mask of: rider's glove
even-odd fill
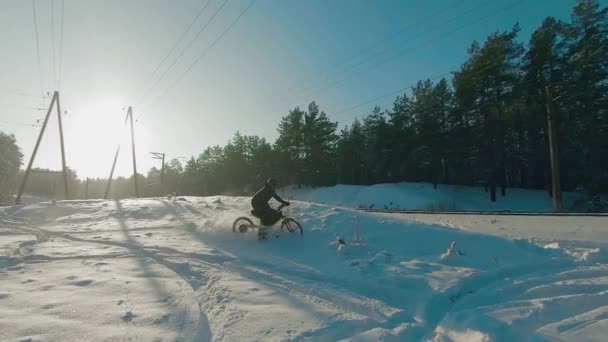
[[[286,206],[289,206],[290,204],[290,202],[286,202],[288,201],[284,202],[285,207]]]

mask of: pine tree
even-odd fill
[[[304,116],[304,130],[303,134],[304,142],[304,165],[302,170],[306,184],[313,185],[328,185],[335,184],[335,151],[337,136],[335,132],[338,124],[330,121],[325,113],[321,111],[316,103],[312,102]]]
[[[364,168],[362,177],[364,184],[372,184],[393,181],[393,176],[391,172],[391,165],[390,161],[393,149],[391,145],[391,128],[386,118],[386,113],[382,111],[379,107],[375,107],[371,114],[363,120],[362,130],[364,139],[363,164],[367,166]]]
[[[526,124],[522,124],[520,137],[527,137],[527,141],[520,141],[523,150],[520,159],[529,166],[529,170],[522,172],[522,176],[530,179],[530,185],[537,188],[545,187],[549,192],[551,191],[548,141],[546,111],[546,93],[545,88],[549,87],[554,95],[564,94],[565,86],[564,82],[565,64],[563,38],[563,24],[550,17],[544,20],[541,26],[533,34],[529,43],[529,48],[524,57],[523,71],[524,78],[521,90],[521,97],[524,102],[524,106],[519,113],[520,117]],[[565,116],[560,116],[561,127],[559,136],[565,139],[560,139],[560,154],[565,158],[562,158],[562,171],[568,168],[576,167],[574,163],[569,163],[568,160],[574,161],[578,158],[568,157],[574,152],[575,148],[569,141],[565,135],[569,132],[566,128],[570,120]],[[562,172],[563,175],[572,174],[572,172]]]
[[[288,115],[282,118],[278,128],[279,136],[275,143],[275,148],[278,154],[278,163],[279,167],[283,172],[282,178],[290,183],[302,183],[302,161],[304,157],[304,118],[305,112],[296,107],[294,110],[290,111]]]
[[[572,12],[571,22],[566,28],[567,39],[568,77],[568,97],[571,105],[567,109],[576,115],[577,120],[573,120],[574,126],[568,128],[574,130],[574,140],[580,143],[579,153],[581,153],[586,167],[577,171],[584,172],[584,184],[588,187],[593,188],[599,179],[603,179],[608,169],[606,158],[608,152],[608,7],[600,8],[598,0],[578,0]]]
[[[15,189],[19,170],[22,164],[22,160],[23,156],[16,142],[14,135],[8,135],[0,131],[0,204],[9,201]]]
[[[478,143],[485,147],[485,151],[480,151],[480,158],[484,160],[485,172],[488,177],[491,201],[496,201],[496,186],[500,185],[504,197],[506,188],[506,174],[507,154],[505,140],[505,131],[509,117],[507,108],[514,99],[515,90],[519,81],[519,64],[524,50],[521,44],[517,43],[515,39],[520,28],[516,24],[510,32],[496,32],[489,36],[482,47],[475,43],[469,48],[470,59],[464,64],[459,76],[464,78],[459,81],[467,81],[469,87],[470,105],[477,113],[477,126],[480,137]]]

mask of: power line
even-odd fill
[[[350,107],[342,109],[328,116],[328,117],[334,117],[339,114],[347,112],[375,101],[383,98],[403,92],[409,89],[417,84],[422,81],[427,80],[433,81],[443,77],[450,74],[458,73],[461,71],[453,71],[449,72],[445,72],[432,77],[417,81],[403,88],[378,96],[374,98]],[[473,75],[477,75],[482,73],[494,67],[493,63],[484,66],[477,70],[467,71],[468,74]],[[368,114],[363,114],[352,118],[358,118]]]
[[[353,71],[357,70],[357,68],[373,60],[377,57],[379,57],[396,48],[395,46],[389,46],[361,60],[357,63],[353,64],[348,67],[342,69],[340,72],[349,75],[349,73],[353,74]],[[486,1],[460,13],[443,22],[443,24],[450,23],[460,18],[464,15],[474,11],[487,5],[493,1],[491,0],[486,0]],[[309,86],[302,89],[304,90],[308,89],[305,96],[309,96],[313,94],[317,91],[324,88],[323,86],[319,86],[315,87],[313,84],[313,88]],[[400,47],[401,46],[414,40],[419,37],[410,35],[404,40],[399,43]],[[340,83],[342,80],[331,82],[331,79],[326,78],[324,82],[330,81],[328,86],[332,86],[336,83]],[[367,48],[361,50],[364,52],[367,50],[372,50],[373,46],[372,48]],[[436,27],[430,32],[437,31],[437,29],[442,27]],[[451,8],[451,6],[443,10],[439,12],[442,12]]]
[[[198,13],[180,36],[168,53],[160,62],[157,66],[152,73],[153,77],[156,73],[171,55],[183,40],[186,35],[190,30],[195,23],[206,9],[211,2],[211,0],[207,0],[207,1],[204,6],[200,9]]]
[[[460,26],[447,32],[442,33],[432,38],[421,43],[413,48],[400,51],[385,59],[377,63],[370,65],[370,67],[377,67],[405,54],[414,52],[414,51],[438,40],[440,40],[461,30],[476,24],[502,12],[510,9],[522,3],[524,0],[518,0],[503,8],[502,9],[480,17],[473,21]],[[320,91],[341,83],[351,78],[359,72],[355,69],[353,70],[344,77],[333,81],[326,86],[322,86],[306,94],[305,98]],[[356,67],[360,66],[370,61],[372,59],[368,59],[354,66]],[[384,51],[391,50],[388,49]]]
[[[56,53],[55,48],[55,34],[54,13],[54,0],[51,0],[51,27],[52,45],[52,49],[53,77],[53,81],[55,88],[57,84],[56,64],[55,57]]]
[[[347,66],[351,61],[356,61],[358,57],[364,55],[367,51],[371,51],[386,42],[391,40],[421,23],[437,17],[461,4],[465,0],[458,0],[453,3],[409,24],[404,26],[398,30],[393,32],[378,40],[360,49],[355,53],[337,62],[330,65],[331,68],[347,65],[346,66],[341,68],[341,72],[348,71],[349,67]],[[288,100],[287,96],[299,88],[300,90],[315,89],[314,84],[310,83],[318,78],[311,78],[309,79],[302,79],[297,82],[291,82],[291,86],[288,87],[281,100]],[[466,13],[491,3],[491,0],[487,0],[483,3],[463,13]],[[446,21],[450,22],[463,15],[461,14]],[[391,46],[381,51],[381,53],[390,50]],[[403,44],[413,39],[407,39],[399,44]],[[355,67],[360,65],[362,63],[357,63]],[[377,56],[379,54],[377,53],[371,57]],[[303,82],[304,86],[300,86]],[[444,25],[447,22],[443,22]]]
[[[151,104],[168,93],[176,84],[180,82],[183,77],[191,71],[206,55],[223,37],[240,19],[253,5],[257,0],[252,0],[248,6],[240,13],[222,33],[209,45],[193,63],[191,63],[189,67],[177,78],[175,80],[165,91],[150,102]],[[141,118],[142,114],[141,113],[137,119]]]
[[[11,93],[18,96],[33,98],[39,99],[46,98],[46,97],[44,94],[40,95],[36,95],[29,93],[17,90],[16,90],[3,87],[1,89],[0,87],[0,91],[6,93]]]
[[[420,23],[425,22],[442,14],[448,11],[461,4],[465,0],[458,0],[453,3],[441,9],[426,16],[420,18],[412,23],[409,24],[396,31],[389,34],[383,38],[368,45],[360,49],[355,53],[331,65],[332,68],[341,66],[351,61],[356,60],[360,56],[364,54],[368,51],[370,51],[380,46],[384,43],[391,40],[396,37],[409,30],[415,27]],[[297,86],[291,86],[287,91],[291,91],[298,88]],[[492,0],[487,0],[483,5],[487,4]],[[294,82],[294,85],[300,84],[303,82]],[[478,8],[482,6],[478,6]],[[344,69],[347,70],[348,68]]]
[[[9,108],[7,107],[21,109],[21,110],[26,109],[31,109],[39,111],[45,111],[49,108],[35,107],[34,106],[36,105],[32,104],[12,103],[3,103],[1,106],[4,108]]]
[[[142,103],[146,95],[154,89],[165,77],[168,73],[176,64],[179,60],[198,38],[201,34],[211,23],[214,19],[219,13],[229,0],[225,0],[221,5],[207,22],[197,33],[190,41],[188,44],[165,70],[157,80],[151,87],[146,90],[140,99],[137,103],[137,107]]]
[[[354,56],[359,55],[367,51],[379,46],[383,43],[388,41],[414,27],[420,23],[425,22],[430,19],[434,18],[455,7],[461,4],[465,0],[458,0],[451,4],[441,9],[440,10],[429,15],[421,18],[413,23],[408,25],[397,31],[390,34],[384,38],[358,51]],[[488,1],[483,4],[484,5],[490,2]],[[351,57],[347,59],[352,59]]]
[[[26,126],[37,127],[41,127],[41,125],[30,124],[21,122],[17,122],[2,120],[0,120],[1,123],[17,126]]]
[[[416,83],[412,83],[407,86],[391,92],[378,96],[366,101],[353,106],[339,110],[331,115],[328,115],[328,117],[334,117],[338,115],[352,110],[386,97],[401,93],[407,90],[416,85],[419,81],[414,82]],[[427,79],[432,81],[443,77],[452,73],[453,72],[445,72],[432,77]]]
[[[37,55],[37,60],[39,77],[40,89],[42,97],[44,97],[43,84],[42,78],[41,63],[40,53],[39,40],[38,32],[37,17],[36,13],[35,0],[32,0],[33,17],[34,21],[35,38]]]
[[[61,24],[60,37],[59,58],[59,65],[58,86],[58,90],[60,90],[61,81],[62,75],[62,64],[63,44],[64,20],[64,0],[61,0],[61,19],[60,26]]]

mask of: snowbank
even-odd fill
[[[547,212],[552,211],[551,199],[545,190],[507,189],[507,197],[501,197],[498,191],[496,203],[489,202],[489,193],[485,192],[483,187],[440,185],[435,190],[432,184],[403,182],[399,183],[378,184],[369,186],[349,185],[338,185],[331,187],[320,187],[316,188],[306,187],[299,188],[293,185],[281,189],[281,193],[288,197],[290,196],[297,200],[331,204],[354,208],[363,207],[381,209],[439,210],[450,211],[501,211],[505,210],[519,211]],[[576,194],[570,193],[564,193],[564,202],[566,206],[574,200]]]

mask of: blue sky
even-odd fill
[[[525,43],[546,16],[568,20],[575,0],[430,0],[426,1],[298,0],[258,0],[212,49],[207,48],[249,4],[251,0],[228,0],[213,20],[152,91],[147,91],[225,0],[213,0],[158,73],[153,72],[207,0],[115,0],[111,1],[35,0],[42,69],[38,69],[32,1],[3,0],[0,4],[0,40],[3,46],[3,62],[0,66],[0,130],[15,135],[28,161],[40,128],[26,126],[43,117],[44,111],[34,109],[48,106],[49,99],[40,99],[40,93],[60,89],[62,106],[69,112],[64,116],[67,162],[82,177],[102,177],[108,175],[116,145],[122,143],[124,152],[128,150],[128,137],[123,125],[125,107],[132,105],[137,122],[136,133],[139,171],[157,164],[148,152],[165,152],[168,158],[197,156],[206,146],[226,143],[237,129],[246,134],[257,134],[274,142],[278,122],[293,106],[305,107],[314,99],[329,116],[343,125],[369,112],[374,105],[389,107],[397,93],[348,111],[343,110],[415,83],[419,80],[455,70],[466,58],[466,51],[473,40],[483,41],[492,31],[509,29],[518,21],[521,27],[520,40]],[[61,165],[56,120],[53,116],[34,165],[58,169]],[[119,176],[130,173],[130,155],[122,153],[117,166]],[[206,50],[205,56],[186,73],[187,68]],[[63,40],[61,34],[61,7],[64,3]]]

